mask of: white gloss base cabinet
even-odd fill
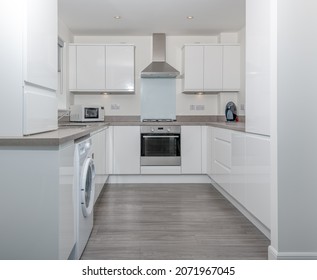
[[[107,173],[107,160],[108,156],[107,151],[107,133],[109,129],[109,127],[105,127],[91,134],[92,144],[93,157],[95,168],[96,177],[95,178],[96,187],[95,190],[95,203],[98,198],[102,189],[108,178],[109,173]]]
[[[131,45],[108,45],[100,44],[96,45],[90,44],[69,44],[69,85],[70,91],[75,92],[134,92],[135,62],[135,46]]]
[[[181,129],[181,170],[182,174],[202,174],[202,126],[182,126]]]
[[[113,174],[140,174],[140,145],[140,126],[114,126],[113,129]]]
[[[1,242],[0,259],[68,259],[76,241],[75,236],[75,199],[73,187],[74,163],[74,143],[70,142],[58,148],[24,147],[8,147],[0,149],[0,169],[1,185],[6,187],[1,189],[2,205],[2,210],[0,214],[1,226]]]
[[[230,194],[231,182],[231,131],[229,130],[213,128],[211,133],[212,137],[211,150],[211,170],[213,179]]]
[[[246,184],[246,208],[258,218],[266,227],[270,228],[270,139],[269,137],[246,134],[246,160],[245,164]]]
[[[217,128],[210,128],[211,140],[211,166],[208,173],[212,180],[216,182],[223,190],[253,216],[253,221],[256,221],[256,225],[269,237],[270,225],[270,139],[269,137]]]

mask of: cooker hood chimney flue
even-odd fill
[[[163,33],[154,33],[153,36],[153,46],[152,63],[145,68],[141,73],[141,78],[175,78],[181,73],[174,68],[166,62],[166,35]]]

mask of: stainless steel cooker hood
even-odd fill
[[[175,78],[181,73],[174,68],[166,62],[166,35],[163,33],[154,33],[153,36],[153,52],[152,63],[145,68],[141,73],[141,77],[144,78]]]

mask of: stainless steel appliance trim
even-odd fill
[[[177,135],[144,135],[141,137],[146,138],[178,138],[181,136]]]
[[[181,126],[175,125],[177,126],[166,126],[154,125],[152,126],[141,126],[141,134],[180,134],[181,132]]]
[[[165,156],[157,157],[142,157],[141,155],[141,166],[180,166],[181,164],[181,157],[169,157]]]

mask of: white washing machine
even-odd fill
[[[77,218],[76,222],[77,234],[75,249],[75,259],[80,259],[83,252],[90,236],[91,232],[93,228],[93,208],[94,204],[95,182],[95,170],[94,163],[92,155],[92,141],[89,136],[88,138],[82,139],[75,143],[75,156],[74,160],[75,170],[75,176],[74,184],[76,192],[74,193],[77,195],[76,200],[76,206]]]

